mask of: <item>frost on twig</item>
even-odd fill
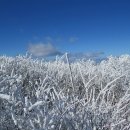
[[[130,128],[130,55],[125,55],[118,57],[110,57],[106,60],[97,63],[91,60],[81,60],[72,62],[67,53],[61,57],[57,57],[55,61],[48,61],[33,59],[29,55],[23,56],[11,57],[1,56],[0,59],[0,130],[6,130],[7,126],[9,129],[18,130],[16,129],[23,130],[129,130]]]
[[[6,101],[10,101],[11,98],[10,95],[4,94],[0,94],[0,98],[3,99],[8,100]]]

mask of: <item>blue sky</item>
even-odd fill
[[[34,53],[40,52],[35,56],[46,55],[53,55],[62,53],[66,52],[73,53],[98,53],[103,52],[107,55],[111,55],[130,54],[130,0],[0,0],[0,55],[4,54],[13,56],[19,54],[24,54],[28,51]]]

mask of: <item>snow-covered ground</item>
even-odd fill
[[[57,58],[56,61],[52,61],[36,60],[28,56],[23,56],[11,57],[1,56],[0,59],[0,130],[57,130],[130,130],[130,55],[123,55],[119,57],[110,57],[106,60],[96,63],[91,60],[83,61],[85,60],[80,60],[70,63],[66,53],[61,58]]]

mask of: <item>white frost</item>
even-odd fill
[[[12,98],[8,95],[6,94],[0,94],[0,98],[4,99],[8,101]]]

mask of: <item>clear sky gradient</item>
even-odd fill
[[[7,54],[5,55],[10,55],[25,54],[31,44],[35,45],[40,44],[39,46],[43,48],[47,46],[42,46],[48,44],[50,45],[60,52],[82,53],[93,52],[103,52],[107,55],[111,55],[130,54],[130,0],[0,0],[0,55]]]

